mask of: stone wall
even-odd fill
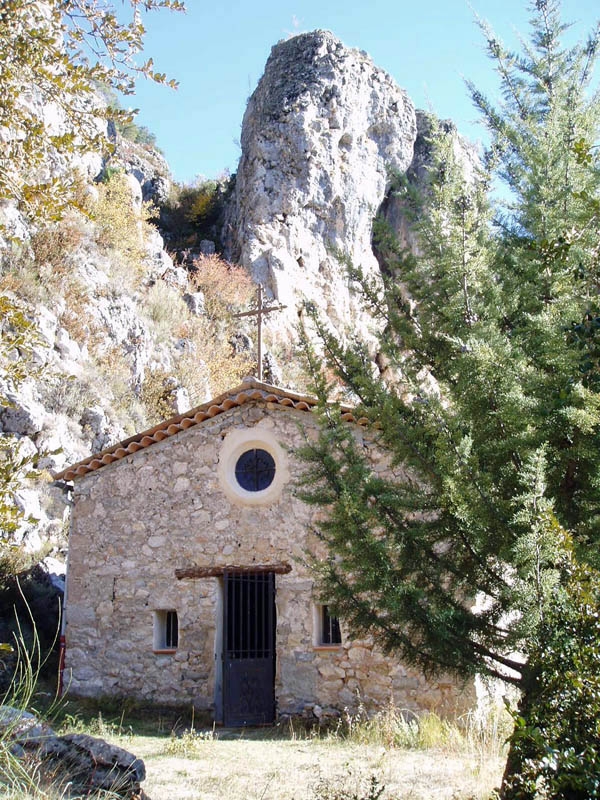
[[[69,550],[65,680],[71,692],[87,696],[126,695],[150,702],[192,704],[198,709],[212,710],[215,696],[217,633],[220,621],[220,578],[176,579],[175,568],[288,563],[292,571],[276,576],[277,654],[275,689],[279,714],[357,707],[359,700],[374,709],[393,701],[399,708],[452,710],[459,694],[449,681],[427,683],[421,675],[382,655],[369,641],[353,641],[342,631],[343,644],[338,647],[315,647],[313,582],[302,561],[307,547],[314,546],[306,533],[317,512],[294,497],[293,486],[301,468],[293,457],[293,448],[302,442],[301,425],[309,429],[315,424],[309,413],[255,401],[224,413],[77,480]],[[265,505],[250,505],[230,490],[222,462],[229,443],[249,432],[258,440],[281,442],[278,470],[285,478],[275,499]],[[156,609],[177,609],[180,635],[176,653],[161,653],[153,651],[153,617]],[[378,469],[385,469],[385,459],[375,452]],[[357,427],[356,436],[366,435]]]

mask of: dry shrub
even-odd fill
[[[482,761],[504,755],[507,736],[511,728],[510,717],[503,707],[491,708],[485,717],[469,714],[456,718],[444,718],[432,711],[416,713],[399,709],[391,702],[375,715],[368,715],[362,703],[355,714],[346,713],[340,720],[336,729],[328,733],[329,738],[338,738],[362,745],[380,745],[387,749],[424,750],[441,750],[451,753],[476,756]]]
[[[173,372],[168,372],[160,368],[147,372],[142,385],[140,398],[146,410],[147,416],[150,421],[167,419],[174,414],[173,401]]]
[[[270,345],[269,349],[275,359],[276,363],[280,366],[282,373],[283,384],[291,387],[298,387],[302,391],[311,385],[311,376],[305,362],[304,354],[299,343],[290,337],[289,339],[284,339],[280,338]],[[328,380],[332,377],[328,375]],[[346,401],[345,397],[342,401]]]
[[[205,300],[205,311],[208,317],[227,318],[236,308],[240,308],[248,303],[252,297],[255,289],[254,283],[245,269],[227,262],[217,255],[210,255],[197,258],[194,263],[195,272],[193,273],[192,280],[197,289],[203,292]]]
[[[184,384],[192,397],[196,398],[204,393],[207,377],[212,394],[217,394],[240,382],[252,369],[255,357],[250,353],[236,351],[232,344],[235,334],[239,332],[240,321],[233,315],[248,304],[253,295],[255,287],[249,275],[243,268],[228,263],[216,255],[200,257],[195,263],[197,271],[193,275],[193,283],[203,293],[205,312],[202,316],[192,318],[179,330],[182,336],[189,339],[192,345],[189,352],[180,358],[180,368]],[[201,362],[205,368],[203,376],[198,375],[198,367]]]
[[[204,314],[197,316],[192,315],[177,291],[160,280],[148,290],[146,309],[161,340],[183,339],[187,341],[187,350],[177,360],[171,372],[187,391],[194,405],[203,401],[207,393],[217,394],[238,383],[251,369],[253,361],[251,354],[235,352],[231,342],[240,325],[233,314],[248,302],[255,288],[246,271],[225,261],[218,256],[200,256],[195,263],[196,270],[192,277],[194,287],[204,294]],[[149,411],[154,414],[160,408],[162,417],[166,409],[161,397],[162,390],[151,378],[146,394]]]
[[[75,418],[80,417],[85,407],[93,405],[97,400],[97,395],[86,381],[80,379],[73,375],[56,374],[58,375],[47,375],[45,381],[40,387],[45,407],[53,413],[63,413]]]
[[[207,381],[212,395],[216,395],[238,384],[251,370],[253,363],[253,357],[246,353],[236,353],[230,343],[227,332],[213,327],[205,320],[194,320],[186,327],[191,345],[190,350],[180,357],[177,371],[183,385],[187,390],[194,406],[202,401],[206,395]]]
[[[123,279],[135,286],[141,277],[146,252],[144,248],[144,229],[152,215],[150,206],[144,203],[139,210],[134,204],[130,186],[125,174],[120,171],[109,174],[104,182],[98,185],[98,199],[93,208],[93,217],[97,225],[96,239],[99,246],[113,254],[118,254],[119,258],[113,260],[113,277]]]
[[[74,340],[81,345],[88,341],[91,331],[88,306],[90,301],[89,288],[82,277],[77,274],[74,255],[84,240],[85,233],[80,220],[66,217],[57,224],[40,229],[32,238],[32,245],[40,281],[50,296],[63,296],[66,302],[65,309],[60,318],[60,322]]]
[[[89,220],[80,212],[73,210],[57,221],[38,226],[27,245],[16,248],[8,255],[4,254],[3,263],[4,275],[1,280],[2,288],[35,303],[48,303],[51,308],[54,300],[62,297],[66,301],[59,322],[78,344],[95,348],[103,339],[103,332],[90,310],[92,289],[78,270],[85,261],[85,248],[91,241],[92,235]]]
[[[52,276],[61,277],[68,275],[71,270],[71,257],[84,241],[85,231],[81,216],[71,212],[58,222],[38,228],[31,238],[31,245],[38,272],[42,279],[51,280]]]
[[[60,323],[67,331],[72,339],[80,345],[86,344],[91,340],[96,341],[100,336],[100,326],[93,319],[88,308],[90,301],[88,291],[83,282],[74,280],[64,294],[67,304],[60,318]]]
[[[182,323],[190,316],[188,309],[179,292],[163,281],[158,281],[148,289],[145,305],[146,312],[153,323],[159,341],[167,341],[184,334],[178,333]]]
[[[207,377],[212,394],[217,394],[240,382],[252,369],[254,358],[250,353],[236,352],[232,344],[235,333],[239,331],[240,323],[233,314],[248,305],[254,294],[255,286],[246,270],[225,261],[217,255],[201,256],[196,260],[192,280],[196,288],[204,294],[205,315],[191,320],[182,333],[193,342],[192,352],[186,354],[180,359],[182,376],[191,397],[196,397],[201,393]],[[198,354],[204,365],[204,382],[198,380]]]
[[[58,296],[65,297],[66,307],[60,318],[60,322],[74,340],[81,345],[90,342],[90,338],[98,335],[98,331],[92,322],[88,307],[90,302],[90,292],[84,278],[77,273],[77,254],[85,240],[87,235],[84,217],[76,212],[72,212],[59,221],[39,228],[30,239],[36,278],[44,288],[50,298]]]
[[[377,775],[371,773],[370,777],[361,772],[355,774],[350,770],[343,776],[337,776],[333,779],[319,778],[313,789],[313,797],[317,800],[378,800],[389,797],[385,792],[385,786],[381,784]]]
[[[85,238],[84,217],[76,211],[72,211],[59,220],[41,225],[35,230],[27,243],[15,243],[1,255],[2,263],[1,267],[3,286],[23,298],[35,303],[44,302],[58,294],[68,293],[69,288],[78,279],[74,276],[75,262],[75,255]]]
[[[3,295],[12,295],[31,303],[44,302],[48,299],[48,294],[31,271],[15,270],[3,274],[0,278],[0,293]]]
[[[99,384],[111,391],[112,407],[116,415],[116,421],[129,436],[143,429],[147,426],[147,417],[143,406],[132,387],[132,372],[130,363],[122,348],[118,346],[113,346],[97,356],[96,363],[96,374]]]

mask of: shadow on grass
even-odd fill
[[[102,737],[128,735],[161,738],[167,738],[194,731],[209,738],[229,741],[239,739],[257,741],[311,739],[327,733],[326,729],[312,722],[300,719],[283,719],[272,725],[229,728],[214,724],[210,712],[200,712],[188,706],[146,704],[129,699],[102,698],[96,699],[73,697],[67,694],[53,710],[51,724],[58,730],[83,732]],[[36,693],[36,706],[44,717],[45,697],[48,693],[42,691]]]

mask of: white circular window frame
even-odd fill
[[[233,429],[224,439],[220,454],[218,468],[218,475],[221,487],[228,498],[235,503],[247,506],[259,506],[271,504],[279,500],[284,486],[289,480],[290,476],[287,455],[271,431],[259,428]],[[262,490],[254,492],[246,490],[238,483],[235,473],[235,468],[238,460],[243,453],[251,449],[263,449],[271,455],[275,463],[275,472],[273,480],[269,486]]]

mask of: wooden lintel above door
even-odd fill
[[[222,577],[225,573],[232,574],[262,573],[287,574],[292,570],[291,564],[284,562],[270,564],[227,565],[197,566],[193,566],[181,568],[175,570],[175,575],[178,580],[187,578],[194,579],[212,577]]]

